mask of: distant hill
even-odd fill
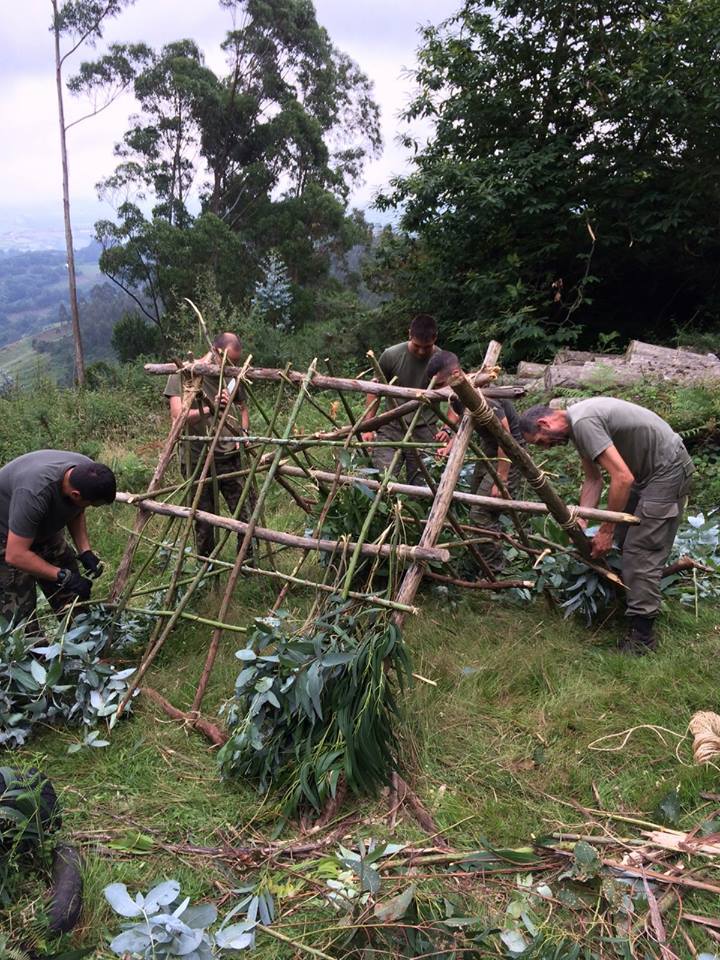
[[[38,333],[58,321],[59,308],[63,305],[68,309],[69,303],[67,279],[66,256],[64,252],[53,250],[22,252],[0,251],[0,346],[7,345],[24,337]],[[76,252],[77,280],[79,292],[87,293],[95,285],[103,279],[98,266],[100,246],[94,242]]]

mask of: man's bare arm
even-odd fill
[[[9,531],[7,538],[5,553],[5,560],[8,564],[32,575],[37,578],[54,582],[57,578],[60,568],[49,563],[31,550],[33,538],[23,538]]]
[[[601,470],[596,462],[583,457],[581,461],[584,475],[584,480],[580,491],[579,504],[584,507],[596,508],[600,500],[603,487],[603,482]]]
[[[169,404],[171,420],[174,421],[181,415],[183,403],[181,397],[177,396],[169,397]],[[202,417],[211,415],[210,409],[203,404],[203,409],[191,409],[188,416],[187,420],[189,424],[197,423]]]
[[[88,536],[85,512],[84,511],[77,516],[67,521],[67,527],[70,534],[79,554],[81,554],[91,549]]]
[[[627,505],[628,500],[635,478],[615,446],[611,445],[597,457],[597,463],[608,473],[610,480],[608,495],[607,509],[614,511],[623,511]],[[607,521],[600,525],[598,532],[593,539],[591,555],[595,558],[599,558],[605,555],[612,547],[615,524]]]

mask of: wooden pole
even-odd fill
[[[577,523],[578,512],[575,508],[571,511],[553,488],[546,474],[538,468],[526,450],[503,428],[482,394],[475,390],[465,374],[459,372],[451,376],[449,383],[455,394],[473,419],[488,431],[527,479],[530,484],[547,506],[549,511],[568,535],[584,559],[591,559],[591,543]]]
[[[256,526],[250,536],[285,546],[330,553],[335,553],[341,546],[352,550],[356,544],[352,541],[343,544],[339,541],[301,536]],[[364,544],[362,549],[365,555],[386,557],[395,554],[402,560],[413,561],[417,560],[447,562],[451,556],[447,550],[435,548],[425,548],[421,546]],[[196,511],[195,518],[213,525],[246,535],[250,527],[250,523],[202,511]],[[190,513],[190,508],[151,500],[142,500],[143,507],[148,513],[187,518]],[[118,492],[116,496],[116,501],[139,507],[133,500],[132,494]]]
[[[461,470],[463,466],[466,450],[476,425],[470,413],[466,410],[461,422],[438,487],[420,542],[420,546],[427,549],[435,546],[443,530]],[[425,572],[425,563],[417,560],[406,572],[397,594],[394,598],[399,603],[412,604]],[[495,366],[502,345],[492,340],[488,346],[482,368]],[[397,612],[392,616],[397,627],[402,627],[405,617],[405,613]]]
[[[548,514],[548,506],[542,502],[528,501],[508,500],[455,491],[452,500],[470,505],[476,504],[500,512],[515,510],[519,512],[540,515]],[[574,507],[579,517],[592,520],[634,524],[639,523],[638,518],[631,514],[594,508]],[[400,494],[419,499],[434,499],[435,492],[426,486],[417,486],[396,482],[392,482],[387,485],[386,492],[390,495]],[[381,483],[364,475],[339,474],[336,481],[342,485],[361,484],[373,490],[377,490]],[[337,474],[313,468],[309,472],[312,478],[321,482],[332,482]],[[304,475],[303,471],[289,465],[282,465],[278,472],[282,475],[299,477]],[[134,502],[136,496],[124,494],[132,499],[126,502]]]
[[[325,389],[346,392],[361,392],[383,397],[391,397],[406,400],[417,400],[423,397],[430,401],[446,400],[452,393],[449,389],[427,391],[357,379],[331,377],[315,373],[309,386],[313,389]],[[303,383],[305,375],[295,371],[287,371],[276,368],[251,368],[245,369],[228,366],[225,371],[230,376],[241,376],[252,382],[261,381],[268,382],[290,381],[299,385]],[[219,366],[200,361],[184,364],[183,369],[195,376],[219,376]],[[150,374],[161,375],[177,372],[176,365],[165,363],[151,363],[144,366],[145,371]],[[476,386],[484,386],[493,379],[493,374],[481,373],[472,379]],[[506,395],[517,396],[525,393],[522,388],[513,387],[504,389],[511,391]]]

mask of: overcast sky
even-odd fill
[[[47,28],[50,18],[50,0],[0,0],[0,126],[3,146],[0,152],[0,233],[21,218],[52,220],[61,216],[61,192],[52,37]],[[314,0],[319,22],[327,28],[334,43],[354,58],[375,83],[375,96],[381,107],[384,148],[382,156],[367,167],[365,184],[356,190],[350,202],[366,207],[378,187],[404,168],[407,153],[397,144],[398,114],[411,96],[411,80],[403,73],[414,66],[419,24],[442,21],[460,6],[460,0]],[[138,0],[115,21],[109,21],[99,53],[106,41],[142,41],[155,46],[188,36],[198,42],[210,67],[222,72],[223,58],[219,45],[231,23],[229,13],[220,9],[216,0]],[[125,130],[133,99],[128,96],[103,113],[68,132],[71,173],[71,198],[78,221],[86,223],[108,212],[97,205],[94,184],[114,169],[113,146]],[[68,122],[85,112],[83,103],[67,95],[65,116]],[[77,56],[68,66],[70,75],[79,62]]]

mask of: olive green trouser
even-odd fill
[[[488,539],[476,544],[476,548],[494,575],[502,571],[504,564],[502,541],[498,538],[487,537]],[[469,512],[469,521],[472,526],[482,527],[489,530],[501,532],[500,513],[479,505],[472,505]],[[476,463],[471,484],[471,493],[483,496],[490,496],[494,481],[481,460]],[[522,484],[522,475],[515,465],[511,464],[508,479],[506,485],[512,498],[516,499]]]
[[[622,578],[626,586],[626,615],[655,618],[660,610],[662,572],[672,548],[685,506],[694,468],[689,455],[683,450],[677,461],[652,478],[643,489],[633,488],[625,510],[640,519],[639,525],[620,524],[617,529],[616,542],[622,551]]]
[[[6,536],[0,533],[0,617],[8,622],[28,621],[27,632],[36,633],[40,631],[35,616],[37,597],[36,589],[39,585],[54,612],[59,615],[63,608],[74,600],[75,596],[59,589],[56,583],[40,579],[5,562]],[[78,567],[75,553],[66,540],[63,533],[59,532],[46,541],[33,544],[32,551],[52,565],[78,572]]]
[[[214,467],[217,480],[217,488],[211,474],[205,481],[198,504],[198,510],[218,515],[219,507],[216,496],[216,490],[222,496],[230,512],[234,516],[237,506],[240,501],[247,478],[246,476],[224,478],[222,474],[233,473],[244,469],[247,465],[243,454],[239,451],[234,454],[215,458]],[[213,525],[198,519],[195,523],[195,532],[197,553],[204,557],[210,556],[215,546],[215,529]],[[247,523],[254,509],[255,499],[254,491],[251,491],[240,511],[238,519]],[[188,471],[187,467],[182,467],[183,476],[187,479],[193,472],[197,461],[194,454]],[[237,534],[238,550],[243,540],[243,534]],[[253,559],[253,540],[248,553],[248,559]],[[192,493],[188,497],[192,501]]]
[[[424,482],[419,461],[425,451],[415,448],[404,448],[393,472],[393,476],[399,476],[401,467],[404,465],[408,484],[423,486]],[[401,420],[397,420],[385,425],[378,430],[375,439],[381,441],[403,441],[408,427]],[[372,447],[372,461],[375,468],[382,474],[389,468],[396,452],[396,448],[390,447]],[[412,437],[413,441],[424,442],[433,440],[436,432],[436,426],[421,424],[416,427]]]

